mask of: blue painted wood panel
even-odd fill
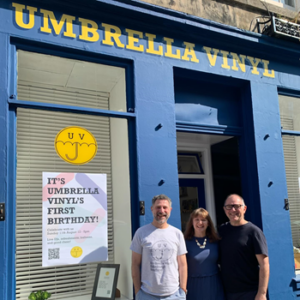
[[[209,78],[205,78],[204,74],[200,77],[196,79],[197,73],[195,72],[190,72],[190,75],[186,70],[183,74],[179,74],[181,70],[177,69],[175,80],[175,105],[176,121],[190,122],[194,124],[217,125],[222,125],[240,127],[242,123],[240,109],[241,101],[240,103],[241,93],[239,88],[231,85],[218,82],[216,76],[209,76]],[[194,79],[190,78],[192,74],[196,75]]]
[[[8,293],[7,278],[10,273],[11,267],[8,260],[11,256],[10,249],[8,251],[7,244],[8,238],[12,236],[8,224],[12,217],[10,214],[9,205],[11,205],[8,200],[13,201],[13,199],[9,198],[8,191],[7,164],[8,154],[8,122],[7,124],[8,106],[6,100],[8,97],[8,76],[7,78],[8,71],[9,47],[8,49],[9,41],[7,34],[0,33],[0,83],[0,159],[0,202],[6,204],[6,220],[1,222],[0,223],[0,235],[1,239],[0,248],[0,299],[5,299]]]
[[[159,194],[165,194],[171,198],[173,208],[169,223],[179,228],[181,223],[177,166],[176,131],[174,105],[174,87],[172,73],[172,68],[167,68],[163,66],[158,66],[146,61],[136,61],[134,70],[135,76],[136,109],[137,115],[136,125],[137,131],[137,144],[138,178],[139,194],[140,200],[144,200],[146,205],[146,214],[140,217],[140,227],[154,220],[150,209],[152,196]],[[158,124],[163,124],[159,130],[155,130]],[[162,179],[164,184],[159,184]]]
[[[256,203],[260,202],[262,219],[262,227],[267,239],[269,250],[271,272],[269,289],[270,299],[275,300],[292,299],[292,291],[290,286],[295,275],[294,270],[293,248],[290,223],[289,211],[284,209],[284,199],[287,198],[285,171],[279,114],[278,92],[275,86],[271,87],[265,84],[251,83],[251,91],[253,110],[255,142],[257,162],[258,180],[260,195],[260,199],[253,199]],[[265,138],[267,134],[269,137]]]

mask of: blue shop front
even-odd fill
[[[300,269],[300,159],[298,155],[300,144],[300,66],[298,44],[246,31],[134,1],[30,1],[22,0],[15,2],[4,0],[0,2],[0,203],[1,207],[0,234],[0,300],[27,299],[31,291],[46,290],[52,293],[52,299],[91,300],[98,264],[120,264],[117,287],[119,299],[133,299],[130,243],[136,229],[152,221],[151,200],[154,195],[164,193],[173,200],[173,208],[170,223],[183,230],[190,212],[197,207],[204,207],[210,212],[216,225],[226,222],[223,205],[226,196],[232,193],[241,194],[248,206],[246,218],[262,228],[266,236],[269,248],[271,274],[269,288],[269,300],[295,299],[300,292],[298,273]],[[55,228],[57,236],[61,224],[72,226],[73,220],[85,220],[81,228],[96,235],[97,229],[92,223],[98,219],[106,225],[107,260],[77,260],[82,253],[80,236],[77,249],[72,248],[73,263],[63,259],[63,243],[72,243],[67,239],[51,239],[52,249],[45,248],[45,228]],[[64,184],[74,180],[88,182],[93,174],[105,174],[106,211],[104,215],[96,212],[88,219],[72,216],[75,211],[86,212],[88,204],[82,206],[84,197],[46,196],[44,189],[47,184]],[[46,208],[50,217],[45,225],[45,202],[58,204],[57,208]],[[76,188],[78,194],[93,194],[90,189]],[[77,233],[68,232],[75,239]],[[89,136],[89,142],[82,141]]]

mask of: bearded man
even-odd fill
[[[132,275],[136,298],[134,299],[141,300],[154,300],[158,299],[171,300],[186,300],[187,269],[186,254],[187,252],[183,235],[180,230],[168,224],[167,221],[170,216],[172,205],[171,199],[165,195],[161,194],[156,196],[152,200],[151,210],[153,215],[153,222],[138,229],[135,234],[130,248],[132,251]]]

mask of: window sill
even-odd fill
[[[91,300],[92,296],[92,294],[87,295],[74,297],[67,299],[65,300]],[[129,300],[129,298],[127,298],[124,296],[122,294],[120,298],[114,298],[117,300]]]

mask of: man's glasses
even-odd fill
[[[245,205],[240,204],[234,204],[232,205],[226,205],[224,206],[226,210],[232,210],[234,208],[236,210],[240,209],[240,208]]]

